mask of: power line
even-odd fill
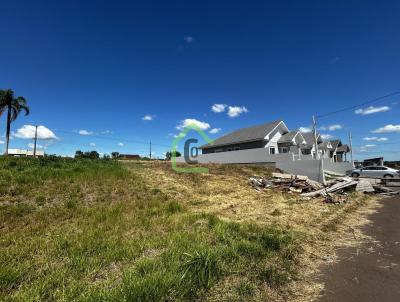
[[[388,151],[367,151],[357,152],[356,151],[357,155],[361,155],[376,154],[380,154],[385,153],[389,154],[396,153],[397,155],[398,151],[390,150],[386,150]]]
[[[400,91],[396,91],[389,94],[375,98],[371,100],[360,103],[359,104],[347,107],[334,111],[319,115],[315,117],[319,119],[332,115],[349,110],[353,110],[359,107],[374,103],[383,99],[394,96],[400,94]]]
[[[396,145],[400,144],[400,141],[396,141],[398,142],[388,142],[384,143],[378,142],[376,145],[377,147],[383,145]],[[368,144],[368,143],[371,144],[376,143],[376,141],[369,141],[365,143]],[[356,145],[353,147],[361,147],[365,145],[363,145]]]
[[[149,143],[144,141],[139,141],[122,138],[111,137],[107,137],[96,135],[87,135],[86,137],[90,138],[89,137],[101,139],[115,141],[120,141],[133,143],[140,144],[148,146]],[[72,131],[60,130],[58,129],[55,131],[63,133],[70,134],[82,137],[82,135],[78,133]],[[151,145],[157,146],[171,148],[171,146],[160,144],[151,143],[153,144]]]

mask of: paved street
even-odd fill
[[[329,302],[338,301],[343,302],[376,301],[395,302],[400,301],[400,196],[383,199],[383,207],[376,213],[371,216],[372,224],[365,227],[365,232],[369,235],[373,236],[379,243],[372,243],[364,244],[358,251],[357,255],[357,248],[350,248],[340,252],[339,255],[340,262],[324,269],[322,278],[325,283],[325,290],[320,302]]]

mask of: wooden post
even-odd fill
[[[152,151],[151,148],[152,150],[151,142],[150,140],[150,145],[149,156],[150,160],[152,157]]]
[[[315,149],[316,159],[319,159],[318,145],[317,140],[317,135],[316,122],[314,114],[312,117],[313,123],[313,129],[314,137]]]
[[[349,132],[349,137],[350,151],[351,163],[353,169],[354,167],[353,152],[352,141],[352,137],[351,132]]]
[[[38,127],[36,124],[35,129],[34,145],[33,155],[34,159],[36,157],[37,141],[37,131]]]

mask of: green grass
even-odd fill
[[[0,301],[182,301],[207,300],[210,292],[219,290],[228,278],[238,279],[238,285],[232,288],[232,295],[238,296],[240,301],[251,301],[252,294],[263,282],[276,289],[283,286],[296,277],[298,248],[300,235],[274,226],[264,226],[253,223],[238,223],[220,220],[216,215],[192,212],[189,207],[169,198],[162,190],[149,186],[135,169],[126,169],[117,162],[108,160],[32,159],[0,158]]]

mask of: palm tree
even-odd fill
[[[26,101],[24,97],[19,97],[15,98],[13,90],[9,89],[7,90],[0,90],[0,117],[7,109],[7,119],[6,140],[6,144],[5,155],[8,155],[9,141],[10,135],[11,123],[16,120],[20,112],[24,111],[27,116],[29,113],[29,108]]]

